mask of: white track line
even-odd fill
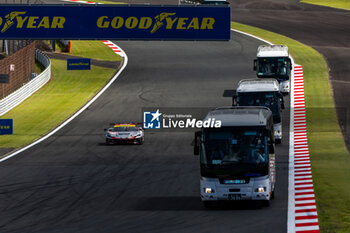
[[[319,232],[319,227],[318,223],[316,205],[315,200],[296,201],[295,193],[305,192],[314,194],[313,184],[301,185],[297,185],[294,179],[307,176],[311,177],[311,184],[312,182],[312,176],[311,169],[296,171],[294,163],[295,162],[294,155],[295,150],[294,145],[294,135],[306,135],[306,129],[297,130],[294,134],[294,114],[298,111],[294,109],[295,105],[294,75],[297,74],[298,78],[298,84],[303,81],[302,70],[302,66],[295,66],[291,82],[292,82],[290,95],[291,95],[290,131],[289,168],[289,186],[288,209],[288,218],[287,225],[288,233],[295,233],[293,232],[302,233],[315,233]],[[110,41],[102,41],[107,45],[113,49],[116,53],[120,53],[124,56],[124,61],[123,65],[119,71],[101,91],[91,100],[70,118],[48,134],[31,144],[0,159],[0,162],[7,160],[43,141],[58,131],[74,119],[101,96],[114,81],[118,78],[120,74],[125,68],[128,62],[128,58],[124,51]],[[256,36],[234,29],[231,30],[248,36],[264,42],[271,45],[272,43]],[[307,218],[300,222],[299,216],[309,214],[308,209],[312,209],[312,218]],[[303,84],[297,87],[301,97],[304,97],[304,87]],[[301,150],[298,152],[305,152],[305,157],[309,158],[308,150]],[[301,106],[297,108],[305,111],[305,103]],[[293,59],[291,57],[293,64],[295,64]],[[303,142],[307,142],[306,138]],[[295,185],[299,186],[296,189]]]
[[[288,180],[289,185],[288,200],[288,210],[287,229],[288,233],[318,233],[319,229],[316,206],[315,201],[314,190],[312,182],[312,175],[308,148],[305,109],[303,70],[301,65],[295,65],[293,58],[291,57],[294,66],[291,81],[290,96],[291,94],[290,127],[289,156],[289,176]],[[256,36],[234,29],[231,30],[248,36],[272,45],[272,43]],[[312,208],[312,217],[306,218],[300,218],[300,216],[308,215],[310,212],[307,211]],[[308,198],[312,196],[312,200],[304,200],[300,198]],[[298,162],[302,160],[301,164]]]
[[[127,65],[128,61],[128,58],[126,54],[123,50],[113,43],[109,41],[103,41],[104,44],[108,43],[109,48],[110,47],[118,47],[119,51],[114,53],[121,55],[124,59],[122,67],[120,69],[114,77],[109,81],[107,85],[102,88],[92,99],[72,116],[56,128],[49,133],[43,137],[32,143],[0,159],[0,163],[7,160],[32,147],[48,138],[65,126],[79,115],[87,108],[99,98],[108,88],[119,76],[123,70],[124,70]]]
[[[95,101],[96,101],[99,96],[103,94],[112,83],[119,77],[120,73],[124,70],[127,65],[128,61],[128,58],[126,54],[122,49],[112,42],[106,40],[102,40],[102,42],[112,49],[116,54],[124,58],[123,62],[123,66],[121,68],[118,72],[110,81],[100,92],[96,94],[97,95],[71,117],[60,125],[55,129],[43,137],[25,147],[18,150],[0,159],[0,163],[10,158],[15,156],[20,153],[30,148],[46,139],[55,133],[66,125],[75,118],[81,113]],[[78,3],[89,4],[101,4],[95,2],[76,0],[63,0],[61,1],[66,1]]]

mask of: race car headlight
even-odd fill
[[[275,130],[274,133],[275,135],[279,135],[280,133],[280,131],[279,130]]]
[[[210,188],[204,188],[204,192],[207,194],[214,193],[215,192],[214,189]]]

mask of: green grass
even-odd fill
[[[304,71],[305,93],[308,136],[313,175],[317,206],[319,217],[320,228],[322,232],[350,232],[350,183],[348,180],[350,176],[350,157],[344,143],[343,137],[339,127],[335,111],[332,90],[329,81],[327,64],[321,54],[312,48],[290,38],[274,33],[253,27],[236,23],[231,23],[232,28],[252,34],[276,44],[284,44],[288,46],[291,54],[297,64],[303,65]]]
[[[40,74],[45,68],[42,64],[36,61],[35,64],[35,73]]]
[[[23,146],[46,134],[70,116],[75,112],[98,92],[114,74],[116,70],[92,66],[90,71],[66,71],[66,61],[51,59],[52,65],[53,76],[49,83],[18,106],[0,118],[5,119],[13,119],[14,125],[14,135],[1,135],[0,148],[18,148]]]
[[[56,42],[56,52],[77,56],[81,57],[90,58],[103,61],[120,61],[123,59],[119,56],[115,56],[117,55],[107,46],[102,42],[98,40],[91,41],[87,40],[73,40],[71,41],[72,45],[71,46],[72,50],[70,54],[66,52],[64,47],[60,42]]]
[[[303,0],[300,2],[305,3],[317,5],[320,5],[330,7],[341,9],[350,10],[350,1],[348,0]]]
[[[102,42],[100,41],[79,41],[73,40],[72,43],[72,51],[71,55],[79,56],[84,57],[100,60],[109,61],[121,61],[121,57],[116,55],[111,49]]]
[[[100,41],[77,41],[73,40],[72,43],[72,51],[71,55],[90,58],[99,60],[110,61],[121,61],[121,57],[116,55],[111,49],[102,42]]]

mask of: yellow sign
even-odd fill
[[[152,28],[150,32],[152,34],[165,25],[165,28],[169,30],[175,29],[180,30],[187,30],[191,29],[198,30],[212,30],[216,19],[209,17],[203,17],[201,20],[197,17],[189,18],[191,17],[175,17],[176,13],[168,13],[164,12],[156,16],[152,19],[151,17],[136,17],[132,16],[127,18],[124,18],[120,16],[116,16],[110,19],[108,16],[103,16],[99,17],[96,24],[98,28],[109,28],[118,29],[124,27],[128,29],[148,29]]]
[[[25,16],[26,12],[13,11],[5,16],[5,21],[0,17],[0,26],[2,25],[3,21],[4,21],[4,24],[1,30],[1,33],[3,33],[16,23],[16,27],[19,28],[45,28],[49,29],[64,28],[64,24],[66,20],[65,17],[57,16],[52,17],[46,16],[38,17],[40,16]]]
[[[1,39],[102,39],[129,39],[152,40],[229,40],[231,35],[230,28],[230,7],[213,7],[207,6],[203,7],[177,6],[136,6],[104,5],[80,6],[75,4],[69,5],[18,5],[1,5],[0,20],[0,35]]]

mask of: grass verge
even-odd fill
[[[97,40],[96,41],[82,40],[72,40],[71,43],[72,49],[71,53],[68,53],[64,51],[65,49],[61,43],[56,43],[57,47],[56,45],[57,52],[75,56],[90,58],[103,61],[120,61],[123,59],[119,56],[115,56],[117,55],[108,47],[102,42]]]
[[[304,71],[305,93],[307,123],[309,146],[318,213],[321,232],[350,232],[350,183],[348,179],[350,172],[349,166],[350,162],[350,157],[345,146],[342,134],[339,127],[334,106],[331,87],[328,78],[328,70],[327,65],[322,55],[312,48],[290,38],[264,30],[249,26],[232,22],[231,27],[238,30],[249,33],[269,41],[275,44],[284,44],[288,46],[291,54],[297,64],[303,65]]]
[[[112,50],[103,43],[100,41],[81,41],[73,40],[72,43],[72,51],[71,55],[86,57],[99,60],[106,61],[121,61],[121,57],[116,55]]]
[[[50,82],[18,106],[6,114],[0,117],[2,119],[13,119],[14,125],[14,135],[1,135],[0,148],[18,148],[28,144],[38,138],[46,134],[70,116],[97,93],[109,80],[115,72],[115,69],[110,69],[92,66],[90,71],[66,71],[66,61],[51,59],[52,65],[52,72],[53,76]]]
[[[40,74],[43,70],[44,72],[45,67],[40,63],[36,61],[35,64],[35,73]]]
[[[299,2],[304,3],[318,5],[324,6],[341,9],[350,10],[350,1],[348,0],[331,0],[333,1],[327,0],[303,0]]]

